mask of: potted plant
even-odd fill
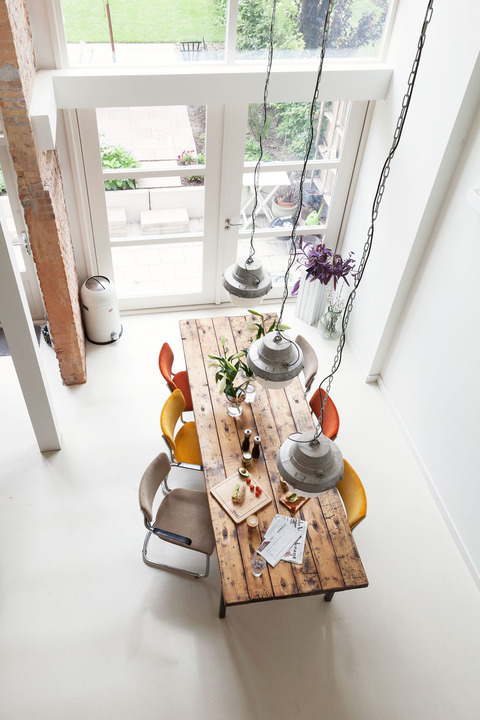
[[[318,299],[316,303],[316,309],[318,313],[312,322],[316,322],[320,316],[320,306],[326,293],[327,299],[327,311],[322,317],[322,325],[329,319],[328,335],[330,339],[338,337],[339,333],[336,324],[340,317],[343,310],[344,304],[342,293],[344,286],[349,284],[348,277],[355,277],[353,252],[349,253],[348,258],[343,259],[341,255],[332,251],[316,236],[300,237],[297,245],[296,260],[298,265],[303,272],[301,277],[297,279],[292,290],[292,295],[297,296],[301,287],[303,292],[307,289],[307,282],[319,281],[317,283],[323,292],[318,294]],[[329,314],[328,319],[324,316]]]
[[[298,184],[294,184],[287,186],[282,186],[282,188],[273,199],[271,206],[272,213],[274,217],[279,217],[292,216],[294,213],[299,201],[299,191]]]
[[[178,165],[203,165],[205,162],[205,154],[197,154],[192,150],[190,151],[183,151],[177,158]],[[203,185],[204,181],[204,175],[191,175],[184,178],[182,178],[186,184],[199,185]]]
[[[208,366],[216,369],[215,379],[217,384],[216,388],[217,392],[225,394],[228,400],[227,413],[233,417],[239,416],[242,412],[242,408],[241,403],[245,400],[247,388],[253,378],[253,373],[246,363],[242,358],[248,354],[246,349],[231,355],[227,355],[225,336],[221,338],[222,354],[220,357],[213,354],[208,354],[209,361]]]

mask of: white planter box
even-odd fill
[[[327,299],[327,287],[315,279],[313,282],[305,281],[305,271],[302,271],[300,285],[297,297],[297,301],[295,309],[295,315],[310,325],[314,325],[318,324],[325,307]]]

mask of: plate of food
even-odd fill
[[[228,478],[222,481],[209,491],[237,524],[242,521],[248,516],[256,512],[270,502],[272,498],[260,483],[244,468],[239,468],[239,470]]]
[[[293,491],[288,491],[280,498],[280,502],[285,506],[294,514],[299,508],[305,504],[309,498],[304,497],[299,495]]]

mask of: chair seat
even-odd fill
[[[185,400],[185,411],[189,412],[193,411],[193,406],[190,387],[187,371],[183,370],[184,371],[180,371],[173,375],[173,381],[176,387],[181,390]]]
[[[175,437],[175,457],[178,462],[196,465],[202,465],[202,459],[195,422],[191,421],[182,426]]]
[[[155,527],[189,537],[193,541],[189,548],[203,553],[210,556],[215,548],[215,540],[206,493],[183,488],[174,489],[165,496],[160,505],[155,520]],[[174,541],[168,541],[174,544],[181,544]]]

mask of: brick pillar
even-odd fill
[[[86,382],[85,343],[78,294],[78,279],[60,169],[56,151],[39,152],[36,147],[28,112],[32,95],[35,72],[35,61],[29,20],[25,0],[0,0],[0,107],[11,154],[17,175],[19,196],[23,207],[31,246],[63,382],[68,385]]]

